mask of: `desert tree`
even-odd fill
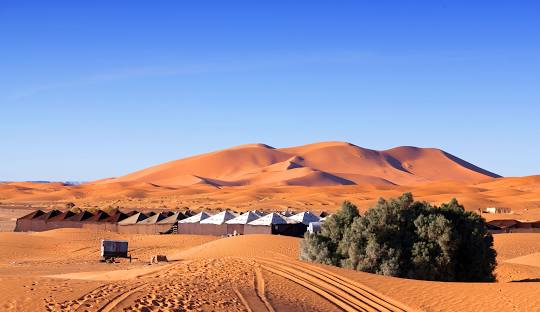
[[[496,254],[493,248],[493,238],[487,229],[485,221],[480,215],[467,211],[454,199],[439,207],[433,206],[426,202],[414,201],[412,194],[406,193],[397,198],[388,200],[381,199],[361,217],[358,209],[349,202],[345,202],[338,213],[328,218],[321,228],[321,232],[317,234],[307,234],[301,244],[301,258],[308,261],[330,264],[367,272],[393,276],[429,280],[452,281],[493,281],[495,277],[493,272],[496,265]]]

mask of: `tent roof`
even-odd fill
[[[309,223],[314,222],[319,222],[320,220],[320,218],[312,213],[308,211],[304,212],[301,212],[289,218],[292,220],[297,221],[306,225],[309,225]]]
[[[128,217],[130,217],[140,212],[136,210],[131,210],[133,211],[129,211],[125,213]]]
[[[94,216],[93,214],[87,211],[83,211],[69,218],[70,221],[84,221]]]
[[[260,218],[260,215],[256,214],[255,212],[249,211],[250,212],[246,212],[239,216],[230,220],[229,220],[224,223],[231,224],[247,224],[251,222],[256,220],[256,219]]]
[[[38,217],[44,214],[45,213],[41,210],[36,210],[24,216],[19,218],[20,219],[33,219]]]
[[[493,220],[486,223],[496,226],[500,228],[507,228],[515,226],[520,223],[518,220],[510,219],[504,219],[500,220]]]
[[[117,223],[127,218],[128,216],[128,215],[119,211],[114,214],[110,215],[106,220],[103,220],[106,222]]]
[[[167,218],[167,213],[158,213],[138,222],[138,224],[154,224],[166,218]]]
[[[289,217],[294,215],[294,213],[288,210],[284,211],[281,213],[282,216]]]
[[[173,224],[180,220],[186,219],[186,216],[181,212],[175,212],[170,216],[164,219],[157,222],[159,224]]]
[[[207,213],[203,211],[199,213],[188,218],[178,221],[178,223],[198,223],[203,220],[211,216]]]
[[[202,224],[222,224],[236,217],[236,215],[227,210],[212,216],[205,219],[200,222]]]
[[[50,218],[49,220],[52,221],[62,221],[70,218],[74,216],[75,214],[75,213],[69,210],[68,210],[61,213],[60,214]]]
[[[256,220],[249,223],[247,224],[252,225],[267,225],[280,224],[297,223],[297,222],[290,220],[287,218],[277,213],[270,213]]]
[[[110,215],[105,212],[100,210],[95,215],[91,217],[86,220],[87,221],[101,222],[104,221],[110,217]]]
[[[117,223],[120,225],[130,225],[135,224],[149,217],[140,212],[139,212]]]
[[[55,210],[52,210],[48,211],[41,215],[35,218],[37,219],[44,220],[48,220],[52,218],[61,214],[62,212],[59,210],[53,209]]]

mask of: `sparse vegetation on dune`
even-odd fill
[[[307,261],[329,264],[377,274],[416,279],[444,281],[495,281],[494,270],[496,266],[496,253],[493,247],[493,238],[487,229],[485,220],[474,212],[466,211],[455,199],[438,207],[425,202],[414,201],[411,193],[406,193],[398,198],[387,200],[381,198],[376,205],[362,216],[355,205],[349,202],[344,202],[339,212],[327,218],[326,222],[322,224],[321,233],[311,234],[307,233],[301,243],[300,258]]]

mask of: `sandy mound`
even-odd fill
[[[300,239],[286,236],[266,235],[261,234],[259,235],[246,235],[224,238],[201,245],[172,256],[172,259],[216,258],[225,257],[265,257],[284,256],[294,258],[298,257]]]
[[[508,263],[518,264],[531,266],[540,267],[540,253],[533,253],[528,255],[514,258],[505,261]]]
[[[499,234],[495,235],[494,245],[497,252],[497,259],[500,261],[505,261],[509,259],[515,258],[528,255],[532,253],[540,253],[540,233],[514,233],[510,234]]]

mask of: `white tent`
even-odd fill
[[[145,219],[137,223],[138,224],[154,224],[166,218],[167,218],[167,213],[158,213]]]
[[[191,217],[178,221],[179,224],[188,223],[197,223],[210,217],[210,215],[203,211]]]
[[[200,221],[201,224],[222,224],[236,217],[237,216],[227,210],[217,214]]]
[[[157,222],[159,224],[173,224],[180,220],[185,219],[185,215],[183,213],[179,212],[175,212],[174,214],[164,219]]]
[[[277,213],[270,213],[256,220],[249,223],[247,224],[252,225],[265,225],[267,226],[277,224],[281,224],[298,223],[296,222],[292,222],[288,220],[287,219],[287,218]]]
[[[129,225],[136,224],[141,221],[149,217],[146,215],[140,212],[138,212],[132,216],[125,219],[117,223],[120,225]]]
[[[251,211],[247,212],[246,212],[239,216],[233,219],[227,221],[224,223],[231,224],[247,224],[260,218],[260,215],[257,214]]]
[[[320,218],[312,213],[308,211],[304,212],[302,212],[295,215],[291,217],[289,217],[289,219],[308,225],[312,222],[319,222],[320,220]]]

